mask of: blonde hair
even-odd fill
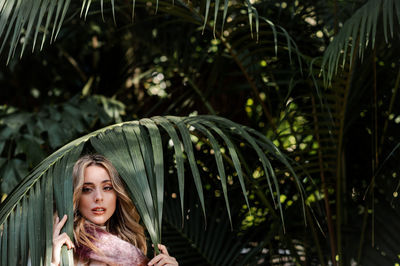
[[[93,243],[94,237],[87,233],[84,226],[85,222],[85,218],[80,215],[79,210],[79,202],[84,182],[84,172],[87,167],[94,165],[102,167],[107,171],[110,176],[112,185],[117,195],[117,204],[115,212],[106,223],[107,231],[132,244],[139,248],[145,255],[147,251],[146,239],[143,226],[139,224],[140,217],[132,201],[126,191],[123,183],[117,171],[111,163],[111,162],[101,155],[95,154],[82,156],[75,164],[73,170],[73,188],[74,230],[74,234],[75,240],[78,246],[82,245],[86,246],[96,252],[100,252]]]

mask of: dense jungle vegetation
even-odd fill
[[[203,115],[215,115],[256,130],[265,142],[257,142],[272,164],[265,167],[263,158],[240,134],[227,136],[233,143],[223,143],[217,127],[201,120],[217,138],[221,153],[216,150],[211,138],[201,126],[191,133],[194,157],[185,154],[185,178],[184,214],[181,209],[174,155],[164,158],[165,188],[161,240],[182,265],[400,265],[400,220],[398,192],[399,186],[400,106],[398,92],[400,81],[399,38],[400,34],[400,2],[393,0],[286,0],[205,1],[167,0],[106,1],[100,0],[0,0],[0,194],[2,202],[0,213],[2,236],[0,243],[1,266],[24,261],[30,250],[34,265],[46,263],[42,253],[49,244],[43,239],[41,248],[34,248],[34,237],[14,236],[18,224],[28,220],[28,230],[45,221],[28,208],[30,199],[44,195],[46,182],[20,193],[21,200],[11,216],[8,196],[41,161],[67,143],[96,130],[116,123],[159,116],[187,117],[194,126]],[[236,147],[241,165],[248,203],[244,196],[234,159],[227,156],[229,147]],[[197,162],[204,198],[199,200],[197,179],[189,179]],[[160,128],[166,154],[174,153],[173,145],[168,145],[167,128]],[[225,177],[216,158],[221,155],[224,161]],[[272,143],[285,155],[284,159],[274,151]],[[234,128],[233,124],[224,124],[225,129]],[[228,194],[230,209],[224,202]],[[204,219],[202,203],[207,215]]]

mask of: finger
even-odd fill
[[[154,265],[160,261],[163,257],[164,256],[165,256],[164,254],[160,254],[156,256],[151,260],[149,261],[148,265]]]
[[[55,216],[55,218],[53,222],[53,234],[54,236],[56,225],[57,225],[59,221],[59,217],[57,216]]]
[[[67,244],[66,242],[68,249],[71,249],[75,248],[75,247],[71,239],[68,237]]]
[[[60,222],[59,223],[60,227],[62,228],[66,222],[68,218],[68,217],[65,213],[64,215]]]
[[[65,244],[66,245],[68,249],[75,248],[75,247],[72,241],[68,235],[65,232],[58,236],[58,237],[55,241],[57,245],[62,246]]]
[[[57,229],[59,222],[59,217],[56,217],[55,221],[53,225],[53,239],[59,235],[60,231],[58,230]]]
[[[64,231],[63,236],[65,240],[65,242],[64,240],[65,244],[68,248],[69,249],[74,248],[74,245],[72,241],[68,235],[67,235]]]
[[[165,245],[159,244],[158,243],[158,247],[163,255],[164,254],[165,254],[169,256],[169,254],[167,249]]]
[[[173,257],[169,256],[165,254],[159,254],[150,261],[149,261],[148,265],[166,265],[167,263],[176,264],[176,259]]]
[[[64,215],[62,219],[55,225],[54,233],[53,234],[53,238],[55,235],[59,235],[62,228],[67,220],[68,216],[67,218],[67,215]]]
[[[157,262],[157,266],[163,266],[174,262],[171,260],[170,261],[170,257],[165,257],[163,258],[159,261]]]

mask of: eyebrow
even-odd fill
[[[103,180],[101,183],[101,184],[111,182],[111,180]],[[90,182],[85,182],[84,185],[94,185],[94,183]]]

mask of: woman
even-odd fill
[[[139,223],[139,215],[125,190],[124,185],[113,165],[102,155],[85,155],[76,162],[73,171],[73,183],[74,191],[73,198],[74,220],[74,232],[75,244],[66,233],[59,234],[68,217],[64,215],[62,219],[56,218],[53,229],[52,265],[60,266],[60,252],[63,245],[74,249],[74,259],[75,265],[178,265],[177,260],[169,255],[165,245],[158,245],[161,253],[149,261],[145,255],[147,251],[144,229]]]

